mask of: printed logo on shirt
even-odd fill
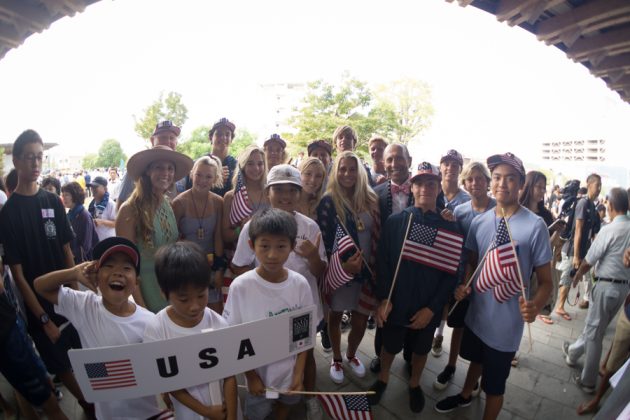
[[[291,318],[290,326],[291,330],[290,333],[291,341],[289,345],[289,351],[292,352],[311,344],[311,313],[305,314]]]
[[[47,209],[41,209],[42,214],[42,218],[46,219],[47,218],[53,218],[55,217],[54,213],[54,209],[50,208],[45,208]]]
[[[56,238],[56,228],[55,224],[53,220],[47,220],[44,224],[45,231],[47,238],[52,239]]]

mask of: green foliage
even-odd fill
[[[181,102],[182,95],[175,92],[170,92],[165,96],[163,91],[157,100],[144,110],[144,117],[138,118],[134,115],[135,124],[134,129],[140,138],[145,140],[149,140],[158,122],[165,120],[170,120],[177,126],[182,127],[187,119],[187,107]]]
[[[122,149],[120,144],[117,140],[113,139],[109,139],[104,141],[99,149],[97,158],[96,163],[96,167],[102,167],[104,168],[113,166],[118,167],[122,159],[123,163],[127,158]]]
[[[396,141],[406,143],[415,138],[424,130],[426,130],[430,125],[434,110],[432,103],[431,88],[427,83],[419,80],[407,78],[403,78],[384,85],[380,85],[375,88],[374,93],[377,108],[383,108],[393,113],[395,119],[395,123],[392,129],[391,139]]]
[[[196,159],[209,153],[212,149],[211,145],[208,138],[208,134],[211,127],[209,126],[200,126],[193,131],[188,139],[179,143],[176,150],[187,155],[193,159]],[[255,138],[252,133],[245,129],[237,129],[235,137],[230,146],[230,154],[236,157],[249,145],[255,143]]]
[[[1,175],[4,179],[4,158],[0,159],[0,177]],[[0,147],[0,157],[4,157],[4,148]]]
[[[87,154],[83,157],[82,164],[82,168],[85,169],[94,169],[98,167],[97,160],[98,162],[98,155],[95,153],[89,153],[91,154]]]

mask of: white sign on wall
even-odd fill
[[[149,343],[91,349],[71,350],[69,356],[76,378],[87,401],[91,402],[127,399],[167,392],[214,381],[263,366],[297,354],[313,347],[315,332],[314,314],[315,306],[309,307],[260,320],[227,328],[179,338]]]

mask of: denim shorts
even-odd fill
[[[33,343],[27,334],[24,322],[20,316],[17,316],[15,325],[8,334],[0,349],[0,370],[12,387],[18,391],[27,401],[35,406],[41,406],[50,398],[52,390],[44,364],[34,350]]]

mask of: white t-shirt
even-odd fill
[[[176,324],[172,321],[167,313],[167,307],[158,312],[155,317],[147,326],[144,333],[144,342],[152,342],[198,334],[205,330],[215,330],[227,327],[227,323],[221,316],[210,309],[206,307],[203,319],[195,326],[191,328],[182,327]],[[186,388],[186,391],[194,398],[206,406],[215,405],[221,405],[224,399],[223,394],[223,381],[222,380]],[[171,398],[177,420],[203,420],[204,417],[196,413],[175,399]]]
[[[110,198],[102,214],[97,218],[110,221],[115,221],[117,213],[116,210],[116,203]],[[107,238],[115,236],[115,228],[102,225],[97,225],[95,229],[97,233],[99,241],[101,241]]]
[[[311,273],[307,259],[298,255],[293,250],[284,266],[286,268],[301,274],[306,278],[311,289],[311,293],[313,301],[317,306],[316,321],[323,319],[323,310],[318,287],[317,278]],[[257,268],[258,262],[252,250],[249,245],[249,222],[247,222],[242,229],[232,261],[235,266],[242,267],[248,266],[252,264]],[[317,223],[311,219],[298,212],[294,212],[295,219],[297,223],[297,233],[296,248],[304,241],[308,240],[315,245],[318,236],[321,232]],[[319,257],[325,263],[327,263],[326,253],[323,240],[320,240],[319,249]]]
[[[264,279],[253,270],[243,274],[235,279],[230,286],[230,292],[224,309],[223,316],[231,326],[271,317],[283,313],[303,308],[313,304],[312,296],[309,284],[302,275],[289,269],[287,279],[280,283],[272,283]],[[294,355],[268,365],[257,368],[257,372],[265,386],[280,390],[286,390],[291,385],[296,356]]]
[[[65,287],[61,287],[58,294],[58,304],[54,306],[55,312],[67,318],[75,327],[78,332],[83,348],[92,348],[141,343],[146,325],[153,320],[154,314],[137,305],[134,313],[126,317],[120,317],[109,312],[104,306],[101,297],[90,291],[78,291]],[[155,395],[133,399],[95,403],[96,415],[98,419],[112,419],[116,420],[146,418],[156,415],[163,411],[158,406]]]

